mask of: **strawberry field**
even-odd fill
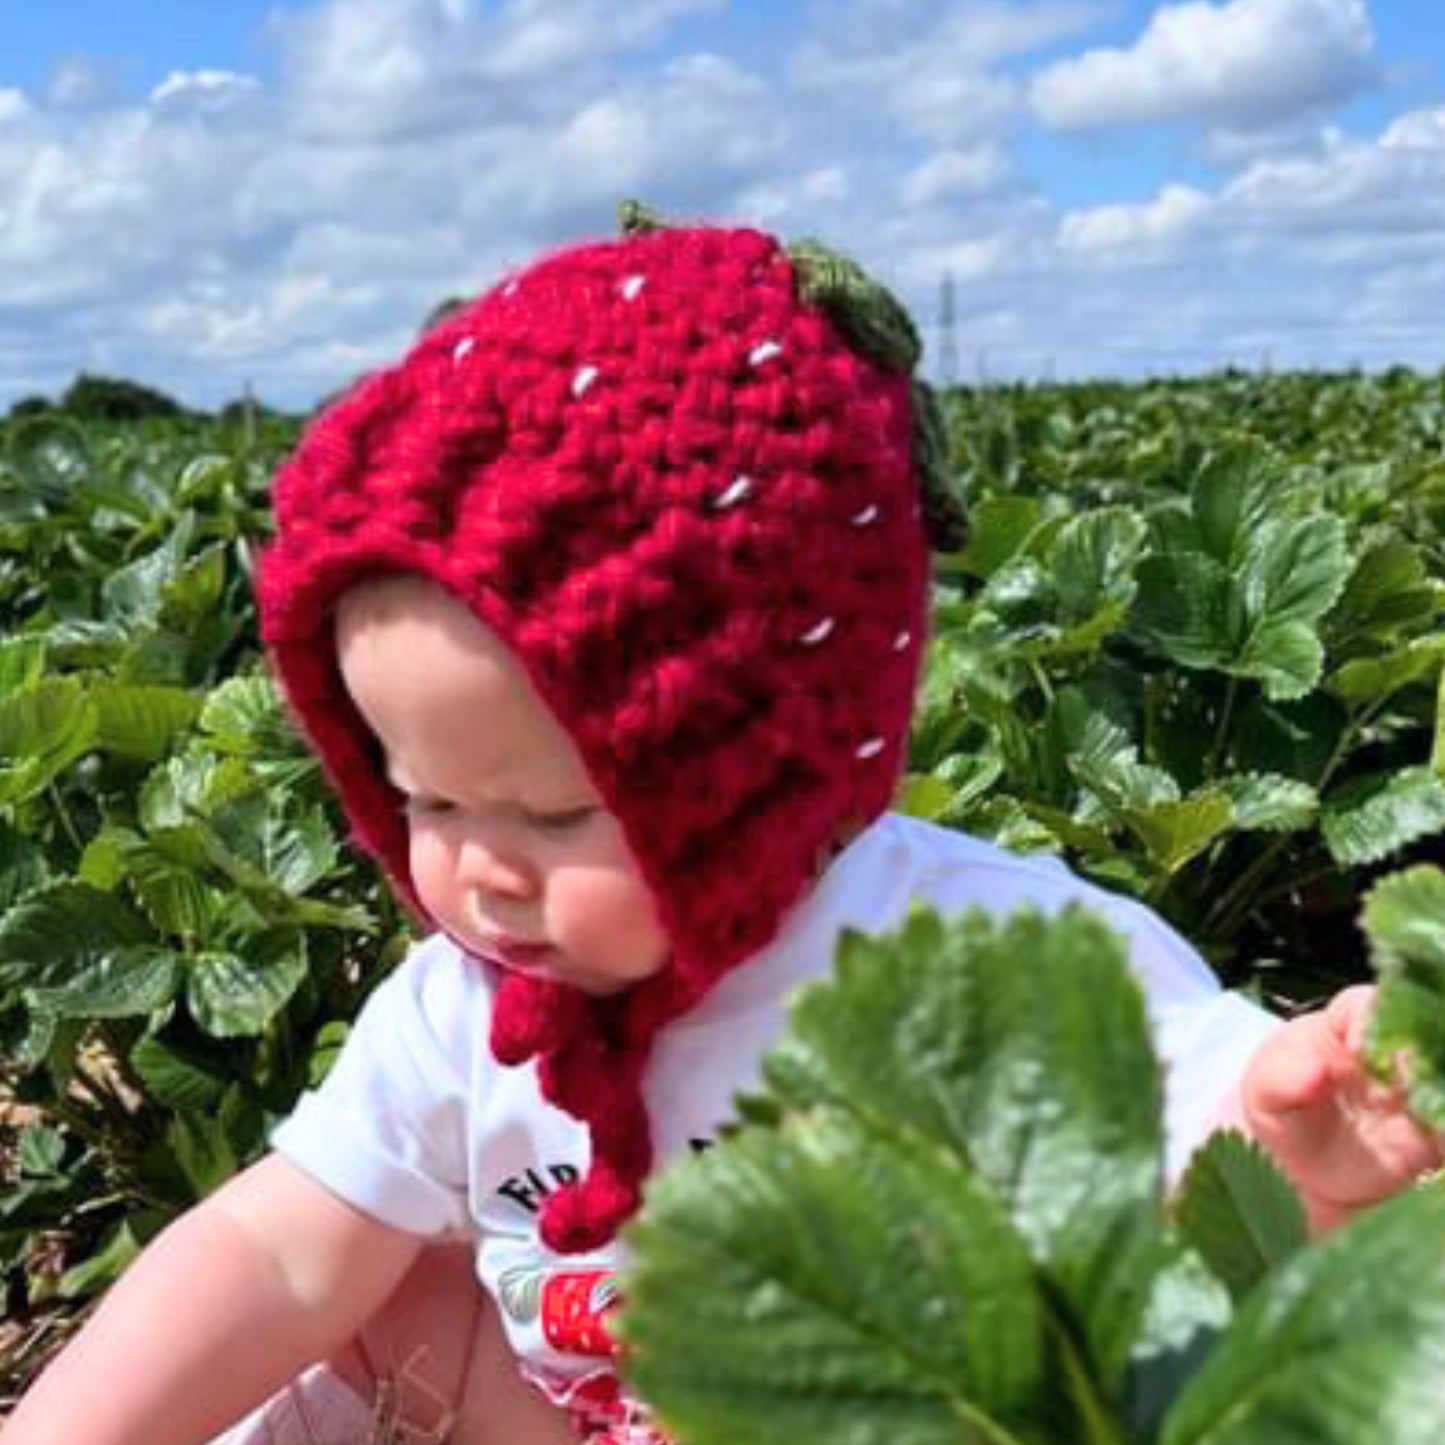
[[[948,397],[951,446],[971,507],[968,547],[939,561],[931,648],[900,808],[1023,850],[1056,850],[1087,876],[1145,900],[1199,946],[1226,980],[1288,1010],[1385,971],[1394,1041],[1420,1041],[1422,1108],[1435,1107],[1445,982],[1445,722],[1445,376],[1223,374],[1195,381],[967,389]],[[407,945],[404,923],[373,872],[345,848],[340,818],[261,670],[249,585],[271,470],[295,439],[296,423],[271,417],[93,422],[40,408],[0,424],[0,1243],[8,1322],[0,1343],[2,1403],[148,1237],[260,1151],[268,1128],[327,1067],[368,989]],[[1080,1233],[1056,1232],[1028,1199],[939,1164],[924,1106],[939,1080],[895,1080],[896,1129],[852,1104],[870,1086],[842,1077],[848,1007],[886,1036],[885,1001],[841,993],[775,1067],[752,1130],[664,1190],[658,1222],[644,1227],[636,1340],[684,1339],[668,1284],[701,1267],[685,1249],[710,1247],[765,1284],[797,1286],[798,1255],[762,1260],[739,1241],[786,1238],[787,1181],[837,1205],[835,1240],[864,1249],[858,1309],[874,1342],[908,1334],[901,1315],[869,1314],[866,1242],[903,1196],[862,1204],[825,1160],[873,1160],[890,1190],[951,1202],[932,1264],[970,1293],[1020,1302],[997,1317],[1013,1352],[954,1340],[914,1371],[870,1355],[827,1323],[778,1316],[779,1338],[801,1341],[793,1375],[747,1391],[788,1353],[749,1358],[738,1319],[700,1320],[696,1349],[748,1411],[725,1416],[664,1344],[643,1383],[709,1440],[1170,1440],[1358,1439],[1321,1418],[1303,1435],[1212,1433],[1223,1401],[1269,1391],[1249,1373],[1262,1341],[1283,1349],[1247,1297],[1270,1270],[1294,1258],[1295,1325],[1330,1344],[1329,1298],[1348,1297],[1359,1318],[1386,1307],[1348,1284],[1372,1269],[1417,1313],[1374,1320],[1388,1358],[1372,1387],[1404,1400],[1445,1327],[1437,1266],[1400,1243],[1440,1229],[1440,1199],[1424,1190],[1321,1261],[1305,1250],[1287,1192],[1258,1159],[1220,1153],[1200,1167],[1179,1231],[1159,1224],[1157,1122],[1130,1123],[1122,1157],[1088,1131],[1055,1141],[1067,1178],[1120,1184]],[[1054,1103],[1110,1117],[1158,1088],[1108,943],[1079,922],[1074,936],[947,943],[923,931],[898,944],[907,968],[950,950],[1006,991],[989,958],[1028,947],[1116,1003],[1125,1062],[1104,1094],[1084,1061]],[[845,1360],[900,1411],[890,1433],[844,1434],[839,1413],[867,1407],[831,1393],[822,1360]],[[1187,1401],[1174,1397],[1199,1357],[1196,1335],[1234,1331]],[[980,1381],[963,1415],[929,1413],[963,1377]],[[1209,1241],[1238,1237],[1233,1214],[1250,1215],[1253,1253]],[[923,1309],[927,1282],[904,1272],[904,1302]],[[919,995],[947,1008],[946,982],[923,980]],[[799,1136],[781,1126],[792,1110],[820,1121]],[[1384,1439],[1413,1440],[1407,1412]],[[719,1339],[739,1339],[735,1360],[719,1363]],[[997,1048],[1034,1047],[1024,1026]]]

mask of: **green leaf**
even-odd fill
[[[142,787],[138,807],[140,821],[148,832],[183,827],[256,790],[259,785],[242,760],[233,758],[220,759],[203,753],[170,758],[151,771]]]
[[[1103,508],[1068,521],[1058,533],[1050,560],[1062,618],[1066,622],[1083,622],[1111,604],[1126,609],[1135,594],[1134,570],[1144,550],[1148,532],[1143,521],[1128,508]]]
[[[1283,832],[1298,831],[1312,826],[1319,812],[1319,799],[1314,789],[1304,783],[1275,774],[1249,773],[1220,778],[1215,785],[1229,797],[1233,812],[1233,826],[1245,830]]]
[[[1323,665],[1323,646],[1319,636],[1318,623],[1343,591],[1350,569],[1344,522],[1330,515],[1300,519],[1272,519],[1261,524],[1252,538],[1235,588],[1243,610],[1244,641],[1227,670],[1262,680],[1267,696],[1277,701],[1301,697],[1318,683]]]
[[[57,1293],[61,1299],[75,1300],[99,1293],[116,1281],[139,1255],[142,1245],[135,1235],[128,1220],[123,1220],[109,1232],[100,1248],[63,1274],[57,1286]]]
[[[182,631],[199,626],[212,618],[220,604],[225,583],[227,544],[215,543],[187,561],[173,578],[165,582],[160,591],[157,620],[164,626]]]
[[[1163,874],[1170,875],[1207,848],[1233,824],[1233,809],[1230,798],[1223,792],[1210,787],[1178,801],[1161,801],[1146,808],[1125,810],[1123,819],[1144,845],[1153,861]]]
[[[307,1087],[314,1089],[319,1087],[333,1067],[350,1032],[350,1024],[343,1020],[330,1020],[318,1030],[313,1048],[307,1060]]]
[[[1445,670],[1442,670],[1437,690],[1433,740],[1430,767],[1436,777],[1445,780]]]
[[[44,675],[46,664],[46,648],[43,638],[36,636],[19,636],[0,641],[0,695],[23,690],[37,684]]]
[[[250,797],[224,806],[210,818],[209,836],[221,845],[228,860],[241,860],[271,884],[291,895],[303,894],[336,867],[338,854],[335,837],[323,812],[317,808],[294,817],[282,817],[268,810],[268,799]]]
[[[0,804],[24,802],[44,789],[56,776],[93,746],[96,728],[96,711],[81,682],[73,677],[50,678],[0,698]]]
[[[77,874],[80,880],[95,888],[108,892],[113,892],[127,875],[129,850],[140,841],[139,836],[129,830],[116,826],[108,826],[94,836],[86,846],[77,867]]]
[[[117,961],[131,947],[152,942],[144,923],[111,894],[74,881],[61,881],[28,896],[10,910],[0,922],[0,984],[35,989],[61,988],[69,979]]]
[[[200,718],[200,727],[218,751],[248,756],[288,756],[302,754],[305,746],[286,712],[276,685],[267,675],[230,678],[212,690],[206,699]]]
[[[1374,863],[1420,839],[1445,830],[1445,785],[1428,767],[1419,766],[1384,775],[1351,780],[1326,800],[1321,823],[1322,836],[1333,859],[1343,866]]]
[[[1236,1132],[1216,1133],[1195,1153],[1181,1183],[1175,1213],[1186,1238],[1239,1302],[1267,1275],[1309,1242],[1309,1231],[1300,1200],[1283,1174],[1261,1147]]]
[[[1375,1070],[1385,1081],[1395,1080],[1394,1061],[1397,1052],[1407,1054],[1410,1104],[1413,1111],[1439,1129],[1445,1129],[1445,871],[1422,864],[1381,880],[1367,895],[1361,919],[1379,981],[1379,991],[1367,1047]]]
[[[1378,657],[1355,658],[1343,664],[1327,679],[1330,689],[1344,701],[1356,706],[1384,698],[1415,681],[1436,675],[1445,659],[1445,635],[1436,634],[1413,640]]]
[[[1110,816],[1126,825],[1146,848],[1152,862],[1165,874],[1172,873],[1207,847],[1232,825],[1234,809],[1226,792],[1212,786],[1181,800],[1175,779],[1166,771],[1138,762],[1132,746],[1109,755],[1070,757],[1068,766]]]
[[[0,817],[0,916],[23,897],[41,887],[50,880],[50,868],[44,852]]]
[[[212,1111],[218,1104],[226,1086],[226,1076],[215,1057],[149,1035],[134,1046],[129,1055],[131,1067],[144,1084],[148,1093],[158,1104],[173,1110]]]
[[[26,490],[52,507],[63,507],[69,503],[73,490],[91,474],[94,464],[88,448],[84,431],[69,419],[56,416],[39,416],[23,419],[6,430],[5,459]]]
[[[894,804],[899,812],[930,821],[936,821],[950,809],[953,798],[953,791],[946,783],[930,774],[911,774],[906,776]]]
[[[1199,549],[1230,571],[1240,566],[1265,520],[1278,510],[1283,483],[1279,468],[1261,449],[1254,447],[1248,449],[1228,448],[1211,456],[1199,470],[1191,489],[1191,503]]]
[[[908,1441],[915,1445],[1040,1440],[1035,1420],[1046,1383],[1044,1308],[1025,1248],[995,1204],[958,1158],[928,1147],[909,1133],[826,1109],[790,1120],[781,1133],[744,1132],[670,1171],[650,1189],[647,1214],[628,1234],[640,1257],[625,1279],[620,1331],[628,1352],[628,1374],[673,1430],[695,1445],[770,1445],[783,1437],[800,1445]]]
[[[202,1113],[186,1111],[175,1114],[166,1128],[165,1141],[178,1167],[198,1199],[203,1198],[235,1174],[239,1163],[222,1121]]]
[[[150,552],[112,574],[102,586],[102,599],[107,615],[104,620],[118,623],[129,628],[154,625],[158,622],[167,587],[181,575],[194,529],[194,514],[186,513],[165,541]]]
[[[1295,1256],[1252,1293],[1219,1346],[1170,1411],[1160,1445],[1357,1445],[1370,1440],[1397,1445],[1437,1445],[1442,1419],[1440,1384],[1445,1352],[1445,1196],[1434,1188],[1414,1190],[1387,1202]]]
[[[216,1038],[258,1036],[272,1017],[287,1003],[306,976],[304,956],[298,951],[272,951],[268,957],[245,957],[238,954],[215,951],[200,953],[192,962],[187,1005],[201,1027]]]
[[[1132,1352],[1124,1393],[1124,1412],[1130,1440],[1155,1441],[1165,1412],[1207,1356],[1233,1315],[1229,1293],[1194,1251],[1181,1249],[1156,1276],[1139,1336]]]
[[[970,536],[961,558],[965,566],[974,576],[987,578],[1020,552],[1042,517],[1042,506],[1035,498],[1007,495],[991,495],[982,498],[970,508]]]
[[[120,755],[144,761],[156,761],[170,752],[177,740],[194,722],[202,709],[199,699],[182,689],[171,687],[142,687],[100,682],[90,685],[89,694],[97,710],[96,745]]]
[[[36,1178],[61,1175],[65,1153],[65,1137],[60,1131],[42,1124],[31,1124],[21,1130],[17,1152],[17,1158],[22,1178]]]
[[[1222,666],[1231,654],[1230,577],[1226,569],[1212,558],[1199,553],[1175,552],[1153,554],[1140,563],[1136,574],[1138,585],[1132,620],[1144,638],[1167,657],[1185,667],[1200,669]]]
[[[118,1018],[148,1015],[171,1001],[182,972],[182,959],[167,950],[146,944],[112,950],[58,984],[26,988],[23,995],[31,1006],[59,1018]]]
[[[1341,597],[1326,621],[1335,647],[1342,647],[1366,639],[1381,643],[1396,643],[1400,630],[1429,622],[1439,608],[1438,587],[1427,574],[1425,560],[1418,549],[1399,536],[1390,536],[1370,546],[1359,555]]]
[[[1279,775],[1300,780],[1312,786],[1317,784],[1349,728],[1349,714],[1335,698],[1318,691],[1296,702],[1273,703],[1261,696],[1250,699],[1240,711],[1237,725],[1232,730],[1231,754],[1240,770]]]
[[[1158,1256],[1160,1085],[1137,987],[1127,975],[1122,944],[1103,922],[1072,905],[1053,921],[1026,910],[1003,924],[974,909],[945,929],[934,915],[917,908],[899,936],[875,940],[844,933],[833,985],[804,989],[793,1007],[790,1032],[764,1063],[765,1078],[784,1106],[801,1111],[823,1105],[848,1111],[966,1158],[1006,1211],[1076,1315],[1090,1357],[1106,1384],[1120,1378]]]

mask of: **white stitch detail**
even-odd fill
[[[859,759],[868,759],[876,756],[883,751],[886,744],[883,737],[875,737],[862,744],[855,752],[855,757]]]
[[[598,375],[598,369],[594,366],[588,365],[582,367],[574,376],[571,387],[572,395],[580,398],[592,384]]]
[[[898,634],[894,641],[893,646],[893,651],[904,651],[911,641],[911,632],[906,629]]]
[[[633,300],[644,286],[646,278],[642,275],[638,274],[630,277],[623,283],[620,289],[623,297],[629,301]]]
[[[782,346],[775,341],[770,340],[762,343],[753,349],[748,358],[748,363],[755,366],[782,353]]]
[[[852,517],[852,525],[859,527],[868,525],[876,519],[880,511],[876,504],[871,504]]]
[[[505,298],[512,296],[518,288],[518,281],[512,280],[507,283],[503,290],[502,294]]]
[[[714,505],[716,509],[721,510],[731,506],[745,497],[750,493],[753,487],[752,479],[744,475],[739,475],[729,487],[715,500]]]
[[[473,348],[475,344],[474,337],[465,337],[455,347],[452,354],[453,362],[460,362]]]
[[[799,639],[803,643],[813,645],[822,641],[830,635],[834,628],[834,621],[833,617],[828,617],[803,634]]]

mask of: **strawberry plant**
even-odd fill
[[[1107,885],[1145,897],[1203,949],[1226,976],[1289,1008],[1369,974],[1356,902],[1386,872],[1442,860],[1445,760],[1440,695],[1445,639],[1445,379],[1399,370],[1378,376],[1222,375],[1197,380],[961,389],[947,399],[954,457],[969,493],[974,528],[966,550],[938,560],[935,624],[900,807],[1021,849],[1049,849]],[[370,867],[345,849],[339,814],[262,674],[251,596],[254,553],[267,534],[267,480],[297,435],[297,422],[245,405],[216,421],[192,414],[100,423],[63,406],[25,405],[0,422],[0,1262],[11,1318],[69,1320],[167,1219],[257,1154],[268,1126],[327,1066],[366,992],[407,944],[405,925]],[[1421,1014],[1435,987],[1426,961],[1402,950],[1384,972],[1405,1013],[1382,1012],[1382,1040],[1407,1025],[1420,1039],[1422,1110],[1445,1062]],[[31,1371],[0,1356],[0,1395]],[[1256,1166],[1224,1159],[1222,1179]]]
[[[405,929],[372,871],[342,848],[341,817],[260,668],[249,569],[260,536],[267,470],[278,449],[256,454],[242,435],[198,453],[191,425],[113,432],[40,415],[8,428],[0,477],[0,1039],[0,1139],[0,1258],[13,1314],[29,1318],[52,1303],[87,1299],[114,1277],[153,1232],[260,1152],[267,1128],[326,1067],[359,1003],[404,943]]]
[[[1000,922],[976,911],[947,923],[920,907],[892,937],[844,936],[834,977],[802,990],[741,1127],[708,1153],[677,1161],[650,1187],[614,1329],[635,1387],[689,1445],[987,1442],[991,1445],[1259,1445],[1434,1441],[1445,1422],[1439,1375],[1445,1344],[1444,1189],[1421,1185],[1312,1245],[1293,1191],[1261,1152],[1229,1133],[1198,1152],[1174,1201],[1162,1193],[1161,1083],[1123,943],[1077,906],[1050,920],[1028,909]]]
[[[1099,881],[1137,894],[1170,918],[1233,980],[1249,979],[1272,960],[1271,985],[1285,998],[1315,998],[1363,969],[1352,902],[1380,869],[1435,852],[1445,816],[1445,755],[1438,697],[1445,646],[1445,569],[1434,524],[1445,504],[1445,468],[1437,426],[1390,478],[1355,464],[1296,463],[1279,444],[1221,425],[1194,433],[1146,396],[1129,418],[1136,431],[1070,412],[1054,398],[1051,432],[1034,423],[1037,450],[1001,467],[986,448],[974,461],[973,533],[966,551],[940,565],[936,623],[903,805],[914,813],[1022,848],[1058,850]],[[1082,440],[1098,471],[1070,492],[1045,490],[1037,478],[1063,470],[1057,451]],[[973,433],[954,402],[961,449]],[[1136,429],[1151,416],[1160,429],[1141,438]],[[1430,417],[1445,417],[1439,394]]]

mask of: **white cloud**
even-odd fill
[[[0,87],[0,124],[21,119],[31,112],[30,104],[24,92],[13,87]]]
[[[944,143],[990,133],[1018,110],[1024,97],[1017,81],[995,69],[1002,62],[1026,55],[1090,28],[1106,12],[1099,4],[1050,0],[1029,4],[987,0],[968,6],[941,6],[929,0],[853,0],[852,5],[831,7],[825,12],[824,33],[801,48],[792,67],[792,81],[803,90],[834,95],[841,101],[879,106],[920,136]]]
[[[1412,112],[1393,121],[1381,136],[1380,146],[1388,150],[1421,150],[1445,154],[1445,106],[1434,109]]]
[[[1045,124],[1065,130],[1186,118],[1245,131],[1271,126],[1342,103],[1373,79],[1375,38],[1364,0],[1228,0],[1223,5],[1191,0],[1157,9],[1140,39],[1130,49],[1096,49],[1051,65],[1034,78],[1030,93],[1034,111]]]
[[[899,183],[899,192],[905,204],[911,207],[922,207],[955,198],[979,195],[999,185],[1008,170],[1002,146],[992,141],[982,141],[970,146],[950,149],[937,153],[905,175]]]
[[[1261,161],[1230,181],[1220,194],[1232,226],[1243,233],[1295,233],[1306,248],[1319,239],[1348,235],[1370,237],[1383,246],[1398,235],[1429,233],[1445,244],[1445,109],[1412,112],[1395,120],[1376,141],[1340,143],[1324,156]]]
[[[110,99],[112,92],[111,81],[98,62],[89,57],[75,56],[65,60],[57,67],[46,88],[45,96],[47,104],[62,109],[82,109],[103,103]]]
[[[682,15],[716,9],[724,0],[634,0],[621,8],[598,0],[505,0],[498,11],[461,0],[328,0],[303,11],[277,13],[271,22],[285,53],[289,97],[300,129],[316,137],[344,143],[446,133],[453,135],[508,119],[540,118],[556,114],[596,85],[607,59],[647,43]]]
[[[222,113],[256,96],[261,90],[260,82],[254,78],[223,70],[174,71],[150,93],[150,102],[155,107],[187,108],[203,113]]]
[[[1210,213],[1212,201],[1205,193],[1186,185],[1168,184],[1153,201],[1142,204],[1113,204],[1073,211],[1061,218],[1057,238],[1063,251],[1091,257],[1113,256],[1133,264],[1178,242],[1199,226]]]
[[[667,25],[691,15],[690,42],[723,32],[707,20],[715,0],[642,0],[624,10],[595,0],[307,0],[274,24],[282,65],[268,83],[228,70],[180,69],[134,104],[0,90],[0,398],[63,386],[78,367],[110,365],[206,405],[229,399],[248,378],[268,400],[303,406],[404,346],[430,308],[567,239],[614,232],[613,203],[629,192],[673,215],[726,218],[833,241],[911,303],[933,358],[942,278],[956,282],[961,375],[986,354],[989,374],[1195,368],[1271,350],[1277,361],[1440,358],[1445,244],[1445,106],[1396,116],[1373,135],[1345,135],[1305,108],[1268,129],[1179,82],[1209,129],[1209,156],[1227,177],[1208,189],[1165,178],[1141,199],[1120,205],[1107,186],[1128,167],[1101,166],[1073,189],[1091,199],[1061,209],[1018,163],[1047,172],[1049,148],[1029,149],[1020,70],[1043,47],[1081,51],[1083,30],[1104,12],[1093,4],[891,0],[816,6],[817,34],[753,62],[730,50],[676,55],[655,42]],[[1317,54],[1346,55],[1348,47],[1321,37],[1325,0],[1234,0],[1180,11],[1313,15]],[[1309,37],[1279,38],[1279,84],[1297,99],[1310,88],[1293,67]]]

